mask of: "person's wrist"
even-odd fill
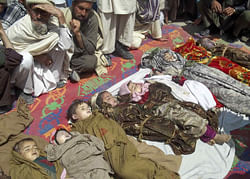
[[[80,31],[76,31],[78,32],[75,32],[76,37],[77,36],[81,36],[81,35]]]

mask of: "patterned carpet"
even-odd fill
[[[165,42],[153,41],[151,39],[147,39],[139,49],[131,51],[136,59],[130,61],[119,58],[112,58],[113,65],[108,68],[108,73],[99,77],[94,74],[83,79],[78,83],[69,83],[63,88],[55,90],[47,94],[45,94],[36,99],[34,104],[31,107],[32,115],[35,119],[31,126],[24,133],[40,136],[47,139],[56,126],[62,126],[67,128],[66,113],[67,109],[73,100],[77,98],[87,100],[95,93],[106,89],[115,84],[121,80],[134,73],[138,70],[138,67],[142,54],[153,47],[161,47],[173,49],[176,45],[181,45],[191,36],[180,27],[175,25],[163,26],[163,32],[164,36],[169,38],[169,41]],[[249,137],[250,131],[250,126],[249,126],[233,131],[233,135],[237,148],[237,153],[231,170],[226,177],[227,179],[250,178],[250,171],[249,173],[250,165],[250,141]],[[250,52],[247,48],[239,45],[234,46]]]

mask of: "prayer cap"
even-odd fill
[[[7,0],[0,0],[0,3],[7,3]]]

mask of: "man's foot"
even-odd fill
[[[109,54],[104,54],[105,57],[107,61],[108,62],[107,67],[112,66],[112,62],[111,57]]]
[[[119,42],[117,40],[115,47],[115,53],[114,51],[113,55],[124,58],[125,59],[129,59],[127,60],[134,59],[134,57],[128,50],[128,48]]]
[[[57,81],[57,85],[56,88],[62,88],[67,84],[63,81],[59,81],[58,83]]]
[[[19,95],[25,100],[26,104],[33,104],[34,102],[34,97],[33,99],[32,94],[27,94],[23,92]]]
[[[216,135],[213,140],[214,140],[215,143],[218,144],[222,145],[223,143],[227,142],[231,139],[231,135],[223,134],[216,134]]]
[[[0,114],[3,114],[9,112],[12,108],[12,106],[11,105],[7,105],[5,106],[1,106],[0,109]]]
[[[210,36],[210,28],[209,30],[208,28],[204,30],[199,33],[201,36],[205,37]]]
[[[77,72],[76,71],[72,71],[71,75],[69,77],[70,81],[73,83],[79,82],[80,80],[80,78]]]
[[[243,43],[247,43],[248,42],[250,38],[249,38],[246,36],[241,36],[240,41],[245,42]]]

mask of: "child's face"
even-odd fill
[[[72,137],[72,136],[69,132],[62,130],[63,131],[58,131],[56,137],[56,141],[57,139],[58,144],[62,144],[66,142],[66,141],[71,139]]]
[[[86,103],[82,103],[78,105],[76,109],[75,114],[72,116],[77,120],[83,120],[87,118],[92,115],[91,107],[87,104]]]
[[[142,84],[140,83],[129,82],[127,86],[128,86],[128,88],[131,92],[132,93],[136,92],[139,93],[142,91]]]
[[[114,96],[113,97],[111,93],[107,92],[106,92],[102,94],[102,98],[103,102],[108,103],[106,104],[111,104],[112,107],[114,107],[118,105],[118,101]]]
[[[28,160],[33,161],[40,156],[40,152],[38,148],[36,143],[33,141],[26,141],[22,143],[20,147],[20,153],[24,158]]]

